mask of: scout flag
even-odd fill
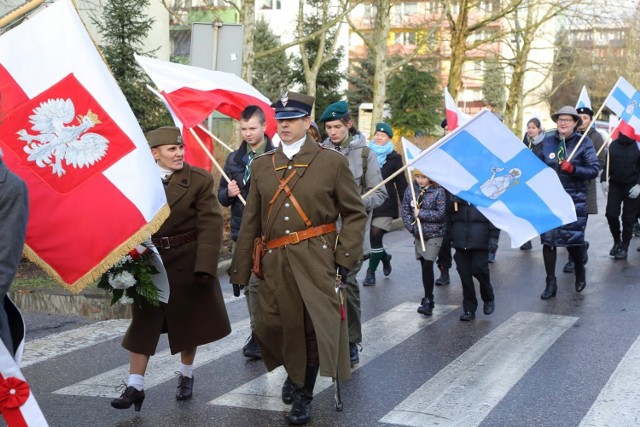
[[[271,102],[255,88],[234,74],[164,61],[141,56],[135,55],[136,60],[148,75],[165,98],[173,112],[187,129],[193,128],[204,121],[213,111],[217,111],[239,121],[242,110],[249,105],[257,105],[264,111],[267,123],[267,134],[272,138],[277,128],[273,110],[270,106]]]
[[[616,115],[619,117],[620,121],[617,130],[631,138],[636,140],[640,140],[640,93],[624,78],[620,77],[605,101],[605,105]]]
[[[475,116],[468,122],[416,156],[412,165],[454,194],[476,206],[495,226],[507,232],[511,238],[512,247],[516,248],[541,233],[576,220],[575,205],[562,186],[556,172],[542,162],[497,118],[487,109]]]
[[[25,248],[26,255],[70,291],[79,292],[159,228],[170,213],[159,174],[145,138],[124,96],[96,48],[70,0],[60,0],[49,5],[0,36],[0,143],[7,166],[24,180],[28,186],[30,211]]]
[[[576,104],[576,110],[580,109],[581,108],[587,108],[590,110],[592,110],[591,102],[587,92],[586,86],[583,86],[583,87],[580,93],[579,98]]]

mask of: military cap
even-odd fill
[[[394,134],[392,129],[390,125],[386,123],[382,122],[381,122],[377,124],[376,123],[375,132],[383,132],[387,134],[390,138],[392,138]]]
[[[594,114],[593,110],[588,107],[579,107],[581,108],[577,108],[577,113],[580,114],[586,114],[590,116],[591,118],[595,115]]]
[[[558,119],[560,115],[568,115],[572,116],[575,121],[577,122],[576,126],[581,126],[582,122],[582,120],[575,108],[570,106],[563,106],[560,110],[551,116],[552,120],[557,123]]]
[[[178,145],[183,144],[183,142],[180,131],[177,127],[169,126],[164,126],[151,131],[150,131],[145,135],[147,140],[150,147],[151,148],[157,147],[163,145]]]
[[[271,107],[275,108],[275,120],[300,118],[303,117],[310,116],[315,101],[314,97],[305,94],[288,91],[285,91],[279,99],[272,103]]]
[[[323,122],[337,120],[341,119],[349,115],[348,103],[345,101],[339,101],[329,105],[325,110],[318,122]]]

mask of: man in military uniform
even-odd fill
[[[247,285],[251,273],[254,238],[262,236],[264,240],[263,279],[258,290],[258,322],[254,331],[266,366],[269,371],[283,365],[288,375],[283,390],[283,402],[294,404],[286,419],[293,424],[306,424],[309,420],[314,386],[318,371],[324,376],[348,379],[350,375],[346,318],[336,286],[337,270],[344,276],[362,261],[363,232],[367,217],[355,181],[345,158],[335,151],[322,148],[307,134],[314,98],[303,94],[289,92],[274,103],[279,136],[282,142],[275,151],[257,157],[253,160],[251,174],[252,181],[229,274],[232,284]],[[339,237],[335,226],[339,216],[342,221]]]

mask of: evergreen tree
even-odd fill
[[[252,81],[254,86],[262,93],[272,101],[280,97],[281,92],[287,89],[291,82],[290,59],[284,50],[274,54],[256,59],[253,65]],[[278,39],[269,27],[269,25],[262,17],[256,24],[254,34],[254,48],[256,52],[264,51],[276,47],[280,45]]]
[[[375,73],[375,65],[372,57],[368,54],[367,56],[351,61],[350,66],[351,71],[347,78],[349,85],[349,95],[348,99],[350,111],[357,111],[361,103],[371,103],[373,98],[373,77]]]
[[[494,111],[502,113],[504,111],[506,100],[506,82],[503,70],[496,59],[491,59],[486,62],[486,68],[484,74],[484,81],[482,89],[485,103]]]
[[[438,111],[442,105],[442,98],[437,80],[432,73],[422,70],[420,64],[409,63],[403,66],[400,71],[391,77],[388,82],[387,91],[388,98],[387,102],[391,111],[390,123],[393,128],[399,130],[401,134],[413,136],[417,130],[431,134],[438,128],[441,120],[441,115]]]
[[[100,46],[105,59],[140,125],[145,132],[164,125],[172,124],[171,117],[161,101],[145,86],[152,83],[137,64],[134,57],[134,53],[147,56],[154,56],[155,51],[142,51],[145,39],[153,24],[153,19],[141,12],[149,6],[149,0],[108,0],[104,5],[102,21],[93,20],[99,31],[105,43]]]

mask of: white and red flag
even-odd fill
[[[266,133],[272,138],[277,128],[270,100],[248,83],[234,74],[164,61],[136,55],[136,59],[167,101],[171,109],[186,128],[193,128],[204,121],[213,111],[217,111],[239,121],[242,110],[249,105],[258,105],[265,113],[267,124]]]
[[[30,213],[25,246],[26,255],[72,292],[79,292],[151,234],[156,231],[169,214],[166,198],[156,166],[143,133],[117,84],[96,48],[70,0],[59,0],[36,13],[0,37],[0,145],[3,150],[5,164],[26,182],[29,190]]]
[[[175,125],[181,132],[185,150],[184,155],[184,159],[188,164],[199,167],[211,172],[213,165],[211,160],[190,131],[182,123],[173,111],[163,96],[153,88],[147,85],[147,88],[158,97],[165,106],[170,114]],[[213,155],[214,151],[213,139],[201,126],[197,126],[193,129],[209,152]]]
[[[464,124],[472,117],[468,115],[459,111],[456,103],[448,91],[449,90],[445,87],[444,91],[445,107],[445,111],[447,123],[448,130],[451,131]]]

